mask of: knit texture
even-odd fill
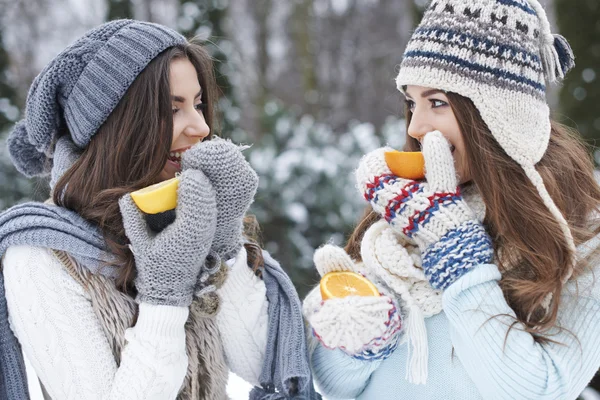
[[[597,276],[600,269],[600,259],[591,259],[593,269],[564,286],[558,318],[559,324],[566,329],[551,337],[560,343],[539,344],[518,327],[506,335],[515,313],[508,305],[498,284],[501,275],[494,264],[480,264],[459,278],[442,293],[431,288],[421,268],[420,252],[413,240],[391,228],[389,224],[383,220],[372,225],[365,234],[361,244],[362,267],[377,275],[392,291],[401,305],[404,324],[404,338],[391,356],[384,360],[360,361],[338,349],[330,350],[311,336],[311,363],[318,388],[327,398],[347,398],[392,400],[400,396],[412,399],[444,398],[457,400],[491,398],[506,399],[529,398],[552,399],[575,399],[600,367],[600,327],[595,316],[600,311]],[[479,221],[483,220],[485,212],[480,194],[470,188],[465,190],[465,199]],[[600,235],[579,247],[578,257],[585,260],[600,244]],[[422,376],[419,372],[424,366],[426,370],[426,385],[415,385]],[[425,354],[425,364],[420,364],[418,354]],[[502,318],[489,318],[496,314]]]
[[[381,148],[373,151],[362,158],[356,173],[357,184],[361,192],[374,209],[398,232],[414,240],[421,250],[423,257],[423,269],[432,286],[437,289],[444,289],[475,265],[492,261],[493,251],[491,241],[485,230],[461,196],[448,143],[441,133],[436,131],[427,134],[423,140],[423,150],[426,166],[426,182],[411,181],[393,175],[385,161],[384,153],[392,148]]]
[[[520,165],[537,190],[545,205],[560,224],[566,241],[574,256],[575,247],[571,232],[565,219],[551,198],[535,166],[546,152],[550,136],[550,111],[545,99],[546,83],[560,81],[574,64],[573,52],[564,37],[552,34],[545,12],[537,0],[434,0],[430,4],[407,46],[396,81],[398,89],[403,91],[407,84],[434,88],[459,94],[472,100],[490,131],[504,151]],[[566,283],[572,272],[571,264],[562,277]]]
[[[10,323],[37,375],[52,399],[120,399],[175,398],[183,382],[188,362],[186,353],[184,325],[188,315],[188,309],[182,307],[158,306],[142,303],[135,327],[128,330],[124,339],[127,344],[117,364],[110,342],[96,316],[89,293],[73,278],[49,250],[37,247],[15,246],[7,251],[4,262],[4,272],[6,280],[6,297],[10,313]]]
[[[189,309],[189,317],[185,324],[186,352],[188,359],[187,372],[177,398],[179,400],[203,399],[208,400],[221,400],[226,397],[227,370],[222,349],[221,336],[214,318],[219,310],[220,299],[213,291],[199,297],[195,297]],[[134,299],[118,290],[113,281],[102,276],[90,273],[88,269],[72,260],[67,253],[53,251],[68,272],[89,294],[93,310],[111,346],[117,365],[121,364],[121,356],[125,350],[127,343],[126,339],[128,329],[134,325],[139,308]],[[211,275],[211,283],[220,288],[227,276],[229,266],[220,264],[220,273]]]
[[[68,131],[70,140],[80,149],[84,148],[117,105],[135,79],[156,56],[167,48],[185,43],[186,39],[174,30],[154,23],[130,20],[116,20],[105,23],[86,33],[53,59],[37,76],[28,93],[24,120],[18,122],[8,138],[8,145],[11,159],[19,171],[29,177],[48,174],[52,170],[53,158],[62,156],[54,151],[54,145],[61,134]]]
[[[268,304],[265,283],[259,278],[248,265],[246,249],[242,246],[234,263],[230,263],[230,270],[228,278],[217,292],[221,298],[221,309],[215,318],[219,327],[225,355],[228,367],[238,376],[255,386],[260,385],[259,378],[264,363],[268,332]]]
[[[215,192],[207,177],[199,170],[186,170],[181,174],[177,195],[177,216],[174,222],[156,235],[150,232],[143,213],[138,209],[130,195],[126,194],[119,201],[124,227],[135,259],[137,275],[134,282],[138,292],[137,301],[178,306],[189,306],[202,268],[209,251],[214,234],[217,221],[217,213]]]
[[[218,214],[215,234],[211,249],[224,259],[234,258],[243,242],[243,218],[253,201],[258,185],[258,176],[242,154],[243,147],[215,136],[212,140],[199,143],[184,153],[182,157],[182,166],[183,170],[190,168],[203,171],[215,189]]]
[[[264,362],[259,379],[261,386],[253,388],[248,400],[283,400],[289,398],[294,398],[310,400],[320,400],[321,396],[315,391],[308,359],[308,350],[301,304],[296,291],[290,279],[277,262],[267,252],[263,250],[264,268],[262,276],[265,283],[269,314],[268,337]]]
[[[322,299],[319,291],[314,291],[312,295],[305,300],[303,307],[303,312],[312,329],[312,334],[327,348],[338,348],[350,355],[359,359],[380,359],[385,358],[391,354],[397,345],[402,327],[402,321],[397,304],[389,296],[382,294],[378,296],[349,296],[342,298]],[[315,265],[321,276],[334,271],[350,271],[360,273],[359,269],[344,250],[336,246],[327,244],[317,250],[314,255]]]
[[[109,267],[103,266],[103,262],[110,261],[110,256],[104,252],[105,243],[101,234],[87,221],[77,214],[64,208],[38,203],[28,203],[15,206],[0,215],[0,255],[4,255],[8,247],[21,245],[27,243],[34,246],[49,247],[70,252],[76,259],[89,265],[90,270],[113,277],[117,271]],[[24,366],[20,346],[8,324],[8,314],[5,296],[4,275],[0,274],[0,343],[2,347],[0,354],[0,369],[3,380],[0,386],[0,398],[13,398],[24,399],[28,398]]]
[[[413,241],[406,236],[398,233],[384,220],[380,220],[371,226],[365,233],[361,242],[361,262],[352,266],[363,272],[394,304],[398,304],[402,319],[402,329],[399,333],[401,342],[395,341],[393,345],[382,349],[383,355],[378,357],[364,357],[351,354],[357,360],[369,359],[371,363],[377,363],[394,353],[396,346],[405,343],[410,350],[405,360],[406,379],[413,383],[425,383],[427,379],[428,363],[428,337],[424,319],[441,312],[441,292],[432,288],[423,272],[420,251]],[[331,349],[319,336],[317,326],[312,325],[311,310],[318,309],[322,302],[318,286],[309,293],[304,302],[304,310],[308,320],[313,327],[313,337],[325,347]],[[347,311],[347,317],[343,322],[339,316],[329,316],[339,324],[337,333],[338,337],[356,325],[355,320],[362,321],[365,317],[371,321],[374,317],[366,315],[359,308]],[[340,253],[344,250],[333,246],[327,245],[322,248],[331,249],[326,253]],[[317,255],[322,252],[318,250],[315,256],[315,260],[333,259],[329,256]],[[370,326],[362,328],[372,332],[375,328]],[[348,350],[338,348],[348,355]],[[335,257],[343,262],[343,257]]]

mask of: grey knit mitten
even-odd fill
[[[236,256],[243,243],[243,219],[253,200],[258,184],[258,177],[256,173],[245,159],[241,152],[242,148],[228,140],[215,137],[209,141],[200,142],[184,153],[182,157],[182,170],[197,169],[203,171],[210,181],[215,190],[218,214],[215,235],[211,249],[219,255],[224,261]]]
[[[187,306],[191,304],[193,294],[200,271],[203,266],[215,233],[217,210],[215,192],[210,182],[203,172],[196,170],[188,170],[181,173],[178,191],[178,201],[175,221],[157,234],[149,229],[144,215],[137,207],[128,193],[119,200],[124,227],[131,244],[131,248],[135,258],[137,273],[135,284],[138,291],[136,301],[162,305]]]

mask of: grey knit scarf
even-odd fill
[[[301,304],[296,291],[290,279],[278,263],[267,252],[263,250],[264,267],[263,274],[268,302],[268,339],[264,364],[259,379],[262,387],[256,387],[251,391],[249,400],[278,400],[285,399],[320,400],[321,396],[315,391],[308,360],[308,352]]]
[[[265,263],[263,275],[268,301],[269,334],[265,358],[260,378],[262,388],[253,388],[250,400],[274,400],[291,398],[298,399],[317,400],[322,398],[315,392],[309,367],[305,333],[300,301],[291,281],[275,260],[263,251]],[[104,239],[98,228],[74,212],[58,206],[32,202],[15,206],[0,214],[0,257],[12,246],[25,245],[49,248],[64,251],[91,271],[109,277],[114,277],[116,270],[102,265],[112,257],[106,251]],[[0,399],[29,399],[27,381],[20,346],[9,326],[3,276],[0,273]]]
[[[105,246],[103,237],[94,226],[76,213],[54,205],[30,202],[15,206],[0,214],[0,256],[3,256],[7,249],[12,246],[26,245],[51,248],[68,252],[79,262],[89,267],[92,272],[99,273],[113,278],[115,272],[112,268],[102,267],[103,262],[110,260],[110,256],[104,251]],[[0,399],[29,399],[23,359],[20,346],[9,326],[3,274],[0,275]]]

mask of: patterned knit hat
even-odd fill
[[[567,222],[551,198],[535,165],[543,156],[548,146],[551,128],[549,108],[545,100],[546,82],[560,81],[574,65],[574,57],[571,48],[564,37],[552,34],[545,12],[537,0],[433,0],[407,46],[396,82],[400,91],[407,85],[430,87],[456,93],[471,99],[496,140],[509,156],[521,165],[525,173],[535,186],[547,207],[559,222],[569,245],[575,256],[575,246]]]
[[[18,171],[29,177],[48,174],[54,165],[63,160],[52,160],[65,152],[55,152],[55,146],[60,132],[68,128],[72,142],[79,149],[85,148],[93,136],[115,108],[129,87],[150,61],[167,48],[185,43],[186,39],[174,30],[157,24],[131,20],[114,20],[96,27],[77,40],[52,60],[35,79],[29,91],[26,103],[25,118],[16,124],[8,139],[9,154]]]

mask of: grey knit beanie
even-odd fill
[[[49,174],[55,162],[54,157],[60,157],[61,152],[54,152],[59,133],[65,128],[69,130],[71,142],[79,149],[85,148],[97,131],[117,105],[135,79],[156,56],[167,48],[185,43],[186,39],[176,31],[157,24],[132,20],[115,20],[103,24],[91,30],[72,44],[52,60],[35,79],[27,96],[25,118],[16,124],[8,139],[8,147],[12,161],[20,172],[29,177]]]

